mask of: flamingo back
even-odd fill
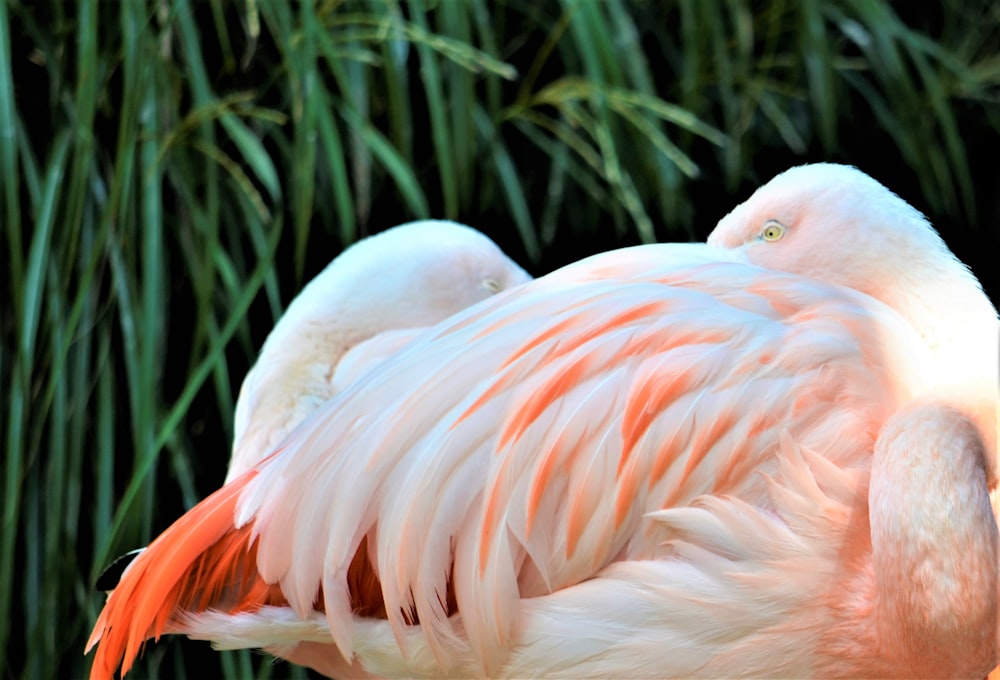
[[[502,667],[520,600],[577,585],[617,562],[648,560],[678,549],[664,538],[661,510],[684,506],[706,493],[769,508],[768,479],[779,472],[782,435],[840,468],[866,470],[880,424],[901,404],[921,391],[927,360],[918,337],[896,313],[866,295],[795,275],[758,268],[709,246],[647,246],[596,256],[470,308],[420,335],[310,416],[268,460],[191,511],[190,530],[208,535],[197,546],[221,559],[255,563],[247,587],[273,586],[302,621],[322,612],[341,655],[352,659],[358,611],[386,617],[405,657],[416,626],[442,669],[455,649],[467,647],[487,674]],[[142,640],[179,625],[184,608],[208,609],[218,604],[176,596],[189,580],[202,578],[193,566],[171,565],[171,578],[154,578],[159,560],[183,535],[151,544],[112,595],[91,639],[113,631],[98,653],[102,669],[125,657],[126,668]],[[253,558],[215,549],[221,516],[257,550]],[[140,591],[155,604],[134,616],[127,605]]]

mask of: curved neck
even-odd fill
[[[948,403],[969,416],[977,426],[988,453],[986,463],[989,488],[997,487],[997,424],[1000,419],[1000,323],[997,312],[971,272],[949,253],[948,259],[936,261],[932,267],[913,266],[892,284],[888,284],[875,295],[898,311],[922,336],[931,353],[931,364],[924,369],[929,394],[944,403]]]
[[[998,531],[986,486],[984,445],[973,423],[961,412],[941,403],[925,402],[906,406],[885,423],[877,441],[872,466],[869,499],[875,593],[873,615],[880,646],[902,673],[930,677],[985,676],[996,663],[1000,559]]]
[[[236,407],[232,455],[226,481],[230,481],[258,463],[293,429],[333,396],[334,388],[332,379],[337,365],[346,352],[362,338],[359,331],[347,328],[333,328],[329,322],[321,323],[311,318],[301,306],[297,311],[293,303],[266,340],[259,356],[242,384]]]

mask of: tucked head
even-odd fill
[[[334,394],[333,380],[339,362],[349,350],[388,331],[429,327],[484,299],[528,280],[529,276],[488,238],[467,226],[445,221],[420,221],[395,227],[352,245],[329,264],[294,299],[265,342],[259,358],[242,385],[236,409],[233,453],[227,480],[231,480],[260,461],[294,427]],[[365,372],[355,366],[354,375]]]
[[[934,356],[927,369],[933,391],[969,414],[978,423],[989,451],[996,451],[997,416],[1000,412],[996,376],[1000,373],[997,312],[971,272],[952,253],[924,217],[911,206],[869,176],[854,168],[830,163],[795,167],[775,177],[720,221],[708,239],[710,245],[742,251],[751,263],[772,269],[786,271],[859,290],[892,307],[917,330]],[[991,488],[995,483],[995,469],[991,463]]]
[[[889,288],[917,273],[933,276],[937,272],[952,274],[956,265],[963,269],[928,222],[918,211],[871,177],[853,167],[834,164],[813,164],[793,168],[775,177],[720,221],[708,239],[708,243],[715,246],[742,250],[751,262],[768,268],[796,273],[857,289],[892,305],[894,301],[885,299]]]
[[[305,313],[319,322],[329,319],[342,327],[363,324],[366,328],[356,329],[366,336],[385,329],[429,326],[479,301],[530,279],[527,273],[503,253],[489,238],[471,228],[449,221],[425,220],[400,225],[360,241],[347,249],[310,283],[293,304],[296,314]]]

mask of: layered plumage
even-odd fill
[[[997,662],[997,532],[988,492],[995,483],[997,393],[982,374],[997,362],[997,315],[973,279],[914,210],[865,175],[840,166],[809,166],[784,173],[723,220],[707,245],[644,246],[595,256],[463,311],[420,335],[328,401],[283,441],[277,453],[206,500],[164,533],[130,568],[94,626],[95,678],[128,668],[145,639],[173,631],[212,640],[223,646],[258,646],[331,675],[631,676],[984,674]],[[940,328],[962,314],[970,335]],[[951,644],[974,645],[977,653],[955,658]],[[879,250],[852,260],[852,242]],[[947,574],[936,586],[927,575]]]

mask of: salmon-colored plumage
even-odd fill
[[[998,323],[995,311],[974,280],[915,211],[861,172],[838,166],[808,166],[784,173],[722,221],[707,245],[652,245],[597,255],[475,305],[420,334],[321,406],[282,441],[280,450],[197,506],[160,537],[126,573],[95,626],[95,679],[130,666],[144,639],[175,631],[227,646],[258,646],[329,675],[628,677],[984,675],[998,662],[998,535],[989,492],[995,488]],[[759,236],[774,220],[784,220],[776,243]],[[850,259],[852,239],[872,250]]]
[[[269,586],[260,581],[253,564],[256,551],[248,530],[238,530],[233,527],[232,517],[239,494],[256,473],[251,472],[212,495],[198,506],[198,512],[185,515],[160,536],[129,566],[121,583],[112,593],[95,626],[88,648],[103,639],[94,661],[92,674],[110,678],[120,662],[123,674],[128,671],[143,642],[149,638],[157,639],[169,629],[174,612],[196,612],[223,607],[232,613],[266,604],[283,604],[283,598],[268,597]],[[138,594],[156,592],[155,598]],[[123,652],[126,660],[121,664]]]

